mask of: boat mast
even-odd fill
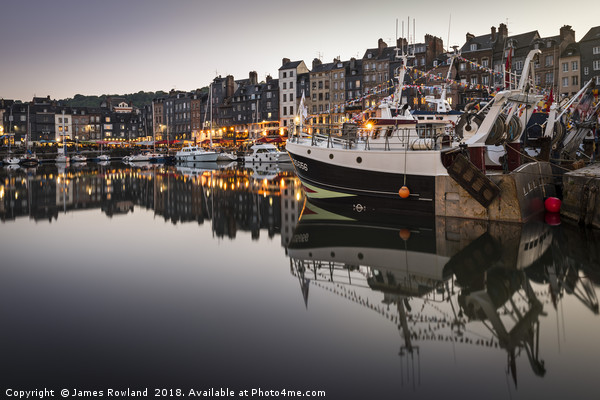
[[[212,82],[209,86],[209,95],[210,115],[210,128],[209,135],[210,147],[212,150],[213,145],[212,138],[213,125],[212,106]]]

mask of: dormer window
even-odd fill
[[[367,58],[370,59],[372,58],[372,54],[370,53],[368,53]]]
[[[474,43],[470,45],[470,51],[476,51],[477,49],[477,45],[478,44]]]

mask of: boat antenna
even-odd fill
[[[404,21],[402,21],[402,39],[403,37],[401,48],[402,46],[402,55],[404,55]]]
[[[447,45],[448,53],[450,50],[450,35],[451,19],[451,13],[449,16],[449,20],[448,33]]]

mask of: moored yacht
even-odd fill
[[[211,150],[206,150],[200,146],[189,145],[184,147],[180,150],[176,152],[175,157],[176,161],[181,162],[213,162],[217,161],[219,153],[215,151]]]

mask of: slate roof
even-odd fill
[[[290,69],[294,69],[298,67],[302,62],[303,61],[292,61],[290,62],[285,64],[281,66],[278,70]]]
[[[461,53],[467,53],[471,51],[470,48],[471,44],[477,44],[477,50],[473,51],[478,51],[488,49],[492,49],[494,44],[491,33],[489,34],[474,37],[463,45],[461,49]]]
[[[596,27],[591,28],[586,34],[580,41],[581,42],[591,40],[600,40],[600,26],[596,26]]]

